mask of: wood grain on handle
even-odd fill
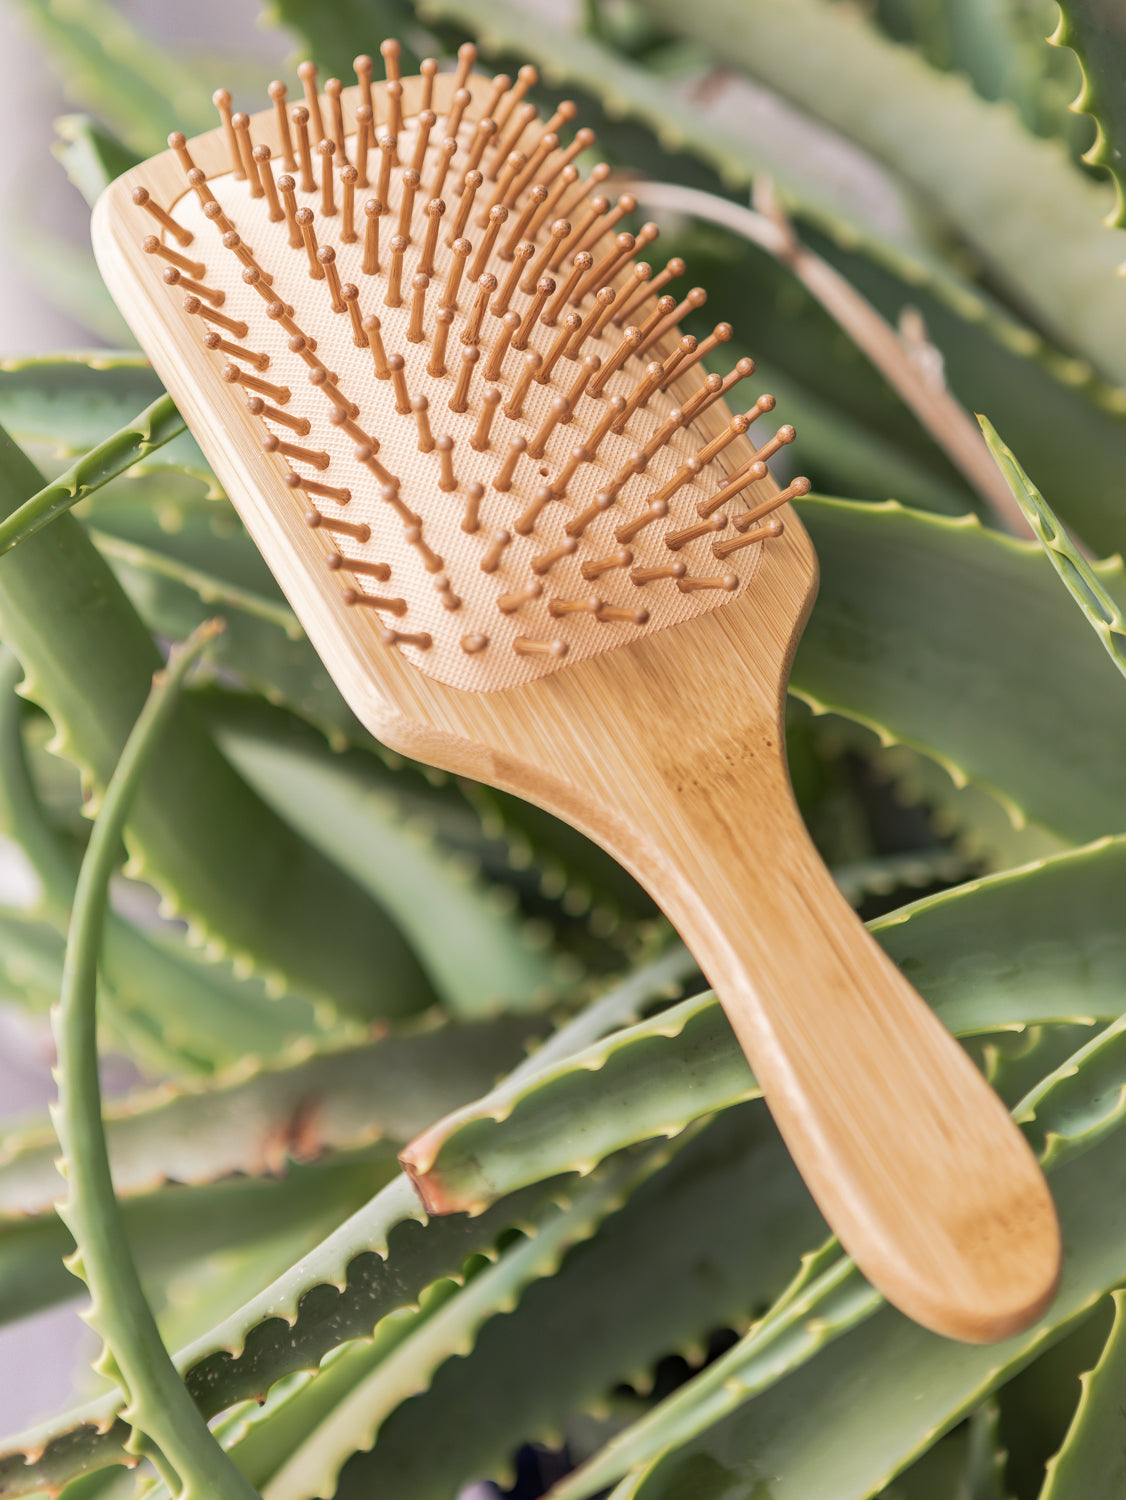
[[[657,768],[670,793],[650,834],[667,858],[639,872],[686,940],[720,997],[797,1165],[819,1206],[865,1274],[903,1311],[934,1331],[968,1341],[992,1341],[1017,1333],[1044,1310],[1057,1284],[1060,1251],[1054,1206],[1031,1149],[977,1069],[847,907],[797,819],[773,749],[747,746],[756,773],[749,783],[732,770],[699,779],[690,766]]]
[[[902,1311],[936,1332],[971,1342],[990,1342],[1016,1333],[1046,1309],[1058,1280],[1061,1244],[1053,1202],[1034,1154],[983,1076],[851,911],[806,835],[790,789],[777,711],[760,701],[734,653],[725,662],[713,653],[684,687],[703,695],[713,712],[683,716],[664,683],[638,674],[629,697],[606,709],[595,732],[586,726],[584,759],[591,795],[602,795],[637,835],[618,851],[669,915],[717,991],[795,1161],[825,1216],[866,1275]]]

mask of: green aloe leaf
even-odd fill
[[[1000,469],[1054,568],[1120,672],[1126,675],[1126,616],[1100,580],[1095,570],[1070,539],[1059,520],[987,419],[980,418],[983,432]]]
[[[207,962],[173,930],[140,929],[112,910],[105,921],[101,959],[102,1003],[110,1029],[120,1035],[125,1028],[141,1059],[161,1072],[206,1071],[220,1063],[232,1063],[247,1054],[267,1055],[319,1029],[311,1006],[291,996],[270,998],[258,980],[236,980],[225,966]],[[37,1005],[56,1001],[61,979],[62,937],[68,924],[79,858],[51,823],[29,771],[23,724],[25,706],[14,692],[22,670],[7,650],[0,654],[0,830],[20,845],[40,886],[39,898],[27,918],[11,912],[3,914],[5,969],[11,980]]]
[[[1126,163],[1122,154],[1126,146],[1126,91],[1122,88],[1126,70],[1126,20],[1111,0],[1059,0],[1060,23],[1050,40],[1057,46],[1071,49],[1078,61],[1084,78],[1081,89],[1071,108],[1093,117],[1097,130],[1095,142],[1083,157],[1089,163],[1107,168],[1116,187],[1116,205],[1108,221],[1120,227],[1126,224]]]
[[[319,1243],[344,1216],[356,1211],[387,1178],[391,1164],[375,1151],[337,1157],[312,1166],[291,1164],[284,1178],[249,1177],[209,1183],[197,1164],[197,1181],[191,1185],[142,1186],[120,1201],[127,1237],[146,1288],[159,1307],[170,1279],[246,1253],[252,1257],[251,1285],[257,1288],[265,1277],[278,1274]],[[0,1217],[0,1323],[10,1323],[75,1297],[80,1290],[62,1259],[74,1251],[74,1239],[50,1206],[37,1212]],[[217,1305],[211,1293],[209,1325],[229,1310]]]
[[[1060,854],[1020,869],[997,874],[918,901],[871,923],[872,933],[955,1034],[1065,1021],[1108,1022],[1120,1015],[1126,965],[1126,941],[1120,917],[1126,895],[1126,840],[1105,839],[1085,848]]]
[[[371,1338],[355,1340],[328,1354],[318,1371],[300,1372],[279,1382],[262,1404],[245,1402],[215,1421],[212,1428],[221,1444],[233,1453],[234,1461],[260,1491],[265,1491],[273,1477],[336,1410],[357,1385],[458,1294],[459,1289],[491,1264],[489,1254],[469,1256],[456,1273],[432,1284],[419,1297],[417,1307],[400,1309],[384,1318]],[[167,1491],[162,1487],[151,1494],[151,1500],[167,1500]],[[517,1243],[524,1237],[517,1231]]]
[[[871,766],[878,783],[892,790],[896,803],[913,808],[938,837],[947,841],[982,873],[1011,869],[1060,853],[1073,842],[1050,833],[1038,825],[1021,821],[1014,824],[1011,807],[976,783],[955,780],[942,765],[921,752],[896,741],[885,745],[876,733],[856,722],[830,714],[814,715],[800,699],[791,698],[789,714],[791,724],[803,725],[819,756],[832,760],[847,755],[860,755]]]
[[[1126,245],[1104,229],[1107,193],[1074,169],[1059,144],[1030,137],[1012,110],[979,99],[966,79],[933,71],[919,55],[884,38],[858,14],[825,0],[792,0],[783,9],[766,0],[703,0],[688,11],[671,0],[647,0],[647,9],[658,22],[707,46],[714,57],[746,71],[870,152],[915,189],[981,259],[994,281],[1064,348],[1082,354],[1113,380],[1126,381],[1126,290],[1114,273]]]
[[[108,291],[89,250],[75,243],[72,238],[38,218],[38,201],[33,189],[27,189],[24,210],[7,228],[7,247],[13,261],[25,281],[36,290],[46,303],[60,310],[100,342],[112,347],[128,347],[132,341],[131,332]]]
[[[1126,1413],[1121,1400],[1126,1370],[1126,1317],[1124,1310],[1125,1292],[1113,1292],[1114,1323],[1097,1365],[1081,1378],[1082,1396],[1062,1448],[1050,1461],[1039,1500],[1069,1500],[1080,1495],[1086,1500],[1115,1500],[1126,1486]]]
[[[19,443],[68,458],[85,453],[126,425],[136,412],[158,400],[164,388],[142,354],[129,351],[99,350],[71,354],[40,356],[9,356],[0,360],[0,422]],[[161,450],[158,457],[139,461],[138,468],[181,465],[194,474],[211,474],[193,438],[186,433]]]
[[[1049,565],[1037,546],[985,532],[972,517],[955,521],[906,511],[896,505],[875,506],[815,499],[801,501],[800,512],[818,551],[821,567],[820,594],[794,663],[790,688],[815,707],[867,723],[887,744],[898,740],[942,763],[957,782],[975,782],[1005,802],[1017,821],[1028,820],[1065,839],[1083,842],[1122,827],[1126,809],[1126,765],[1119,748],[1126,738],[1126,708],[1113,667],[1086,643],[1084,621],[1052,579]],[[1120,562],[1101,570],[1103,586],[1126,597]]]
[[[530,1225],[529,1219],[552,1195],[551,1187],[533,1189],[472,1221],[464,1216],[419,1223],[424,1216],[409,1181],[399,1175],[315,1248],[235,1313],[176,1355],[176,1363],[200,1407],[209,1418],[237,1403],[263,1396],[277,1380],[303,1370],[316,1369],[328,1351],[351,1339],[368,1337],[386,1315],[415,1302],[430,1284],[457,1273],[468,1255],[491,1250],[500,1232],[513,1225]],[[0,1454],[0,1483],[10,1495],[27,1494],[65,1482],[79,1473],[125,1462],[126,1426],[116,1419],[121,1402],[111,1395],[5,1443]]]
[[[368,737],[341,697],[284,599],[277,596],[271,580],[266,580],[266,592],[231,580],[231,574],[241,572],[242,547],[213,534],[209,517],[200,512],[186,520],[174,544],[156,536],[159,546],[149,547],[97,527],[90,527],[90,536],[148,627],[158,636],[178,632],[218,608],[228,623],[228,637],[215,659],[235,674],[241,686],[269,696],[315,724],[339,744],[366,741]],[[226,553],[228,566],[222,574],[211,573],[178,558],[174,552],[192,554],[202,544],[221,554]],[[115,530],[135,533],[139,528],[126,518]]]
[[[370,1449],[385,1419],[402,1401],[426,1389],[436,1372],[448,1358],[468,1354],[482,1325],[495,1314],[510,1312],[529,1283],[554,1274],[571,1246],[589,1238],[607,1214],[619,1207],[632,1188],[659,1166],[667,1151],[611,1164],[592,1181],[577,1188],[565,1206],[550,1206],[537,1219],[535,1234],[510,1246],[493,1264],[484,1268],[408,1334],[345,1393],[337,1406],[269,1478],[269,1500],[301,1500],[334,1493],[340,1472],[354,1451]]]
[[[94,492],[187,430],[169,395],[160,397],[113,436],[96,446],[65,472],[19,506],[0,523],[0,554],[7,552]]]
[[[19,912],[0,908],[0,971],[3,997],[7,1000],[17,1000],[31,1008],[45,1011],[57,998],[62,966],[63,940],[54,927]]]
[[[518,917],[499,907],[484,887],[468,876],[423,829],[409,827],[386,792],[386,777],[364,752],[333,753],[319,736],[264,705],[246,704],[241,712],[210,716],[221,749],[269,805],[314,847],[352,876],[392,917],[410,941],[446,1006],[458,1016],[478,1015],[502,1008],[527,1009],[541,1003],[560,987],[554,955],[541,938],[538,943]]]
[[[1065,1162],[1078,1150],[1088,1149],[1090,1144],[1115,1131],[1126,1116],[1126,1091],[1122,1082],[1126,1072],[1126,1019],[1119,1018],[1060,1064],[1029,1091],[1018,1107],[1017,1117],[1044,1164],[1049,1167]]]
[[[511,1016],[474,1024],[451,1023],[344,1047],[317,1048],[307,1039],[263,1064],[249,1057],[222,1073],[174,1087],[167,1084],[107,1100],[104,1117],[116,1192],[124,1199],[164,1181],[193,1185],[231,1175],[281,1172],[291,1160],[310,1161],[332,1151],[359,1150],[382,1140],[404,1142],[449,1109],[487,1090],[499,1074],[519,1062],[524,1044],[544,1028]],[[57,1141],[48,1121],[24,1124],[0,1135],[0,1217],[47,1213],[58,1194]]]
[[[330,7],[311,6],[307,0],[270,0],[261,11],[266,22],[285,27],[299,36],[307,49],[304,55],[315,58],[319,64],[343,79],[348,77],[358,47],[367,47],[375,58],[377,70],[380,65],[378,46],[385,37],[397,37],[402,45],[402,66],[405,73],[417,70],[417,64],[425,51],[436,51],[429,37],[419,35],[414,6],[407,0],[342,0]]]
[[[155,883],[173,909],[189,918],[213,946],[324,1002],[362,1015],[422,1009],[434,995],[401,935],[357,886],[296,837],[255,797],[219,755],[185,704],[177,712],[177,727],[133,809],[127,837],[135,871]],[[104,786],[160,659],[154,644],[105,565],[73,517],[62,516],[0,565],[0,628],[26,671],[25,692],[47,710],[57,730],[56,746],[96,785]],[[5,437],[0,506],[9,513],[26,495],[42,488],[41,478],[23,454]]]
[[[109,780],[78,874],[59,999],[51,1017],[57,1050],[58,1097],[52,1113],[60,1143],[60,1168],[68,1187],[56,1213],[73,1233],[76,1247],[64,1264],[89,1287],[91,1301],[84,1318],[101,1338],[103,1347],[95,1368],[115,1381],[125,1401],[122,1418],[131,1428],[126,1451],[148,1457],[184,1500],[201,1500],[208,1495],[250,1500],[254,1492],[218,1447],[169,1358],[142,1284],[114,1189],[103,1129],[97,1031],[97,974],[104,916],[129,811],[170,723],[191,666],[222,626],[212,621],[171,652],[167,668],[154,673],[151,688]]]
[[[534,14],[515,0],[423,0],[417,7],[423,20],[466,29],[489,56],[499,53],[511,72],[528,60],[536,64],[550,87],[576,89],[596,96],[610,121],[626,117],[648,126],[666,153],[686,151],[704,161],[730,185],[745,185],[756,172],[768,172],[791,191],[811,214],[849,237],[872,233],[871,218],[879,218],[882,229],[903,244],[918,249],[920,241],[913,224],[920,210],[891,178],[879,184],[882,213],[871,213],[863,197],[841,184],[839,161],[832,170],[819,170],[819,156],[796,131],[763,131],[754,120],[735,111],[707,111],[692,95],[690,75],[680,83],[632,61],[602,43],[594,34],[560,22],[553,16]],[[267,12],[298,32],[327,66],[350,70],[356,36],[411,35],[389,5],[376,10],[364,3],[329,10],[305,0],[280,0]]]
[[[875,20],[894,40],[919,47],[933,66],[947,71],[960,71],[970,77],[978,94],[987,99],[1013,97],[1030,129],[1036,130],[1045,105],[1033,96],[1028,54],[1042,47],[1043,28],[1037,26],[1038,16],[998,0],[948,0],[943,6],[934,6],[923,0],[886,0],[875,9]],[[1035,82],[1044,82],[1037,71]]]
[[[1123,1184],[1126,1168],[1120,1137],[1114,1137],[1052,1177],[1067,1248],[1063,1283],[1049,1316],[1028,1332],[997,1346],[973,1347],[940,1340],[885,1308],[828,1347],[821,1354],[684,1445],[638,1472],[618,1488],[619,1500],[646,1500],[690,1494],[697,1500],[749,1500],[765,1475],[777,1500],[830,1492],[836,1500],[866,1500],[976,1404],[1083,1316],[1125,1274]],[[864,1442],[857,1442],[857,1411],[845,1393],[865,1391]],[[572,1483],[568,1494],[593,1493]]]
[[[469,1479],[493,1475],[511,1482],[508,1466],[515,1447],[526,1441],[561,1442],[560,1424],[569,1414],[604,1406],[607,1390],[620,1380],[648,1393],[658,1360],[676,1352],[698,1365],[709,1333],[718,1327],[743,1330],[785,1290],[804,1251],[823,1240],[827,1231],[760,1101],[730,1109],[683,1145],[666,1167],[642,1184],[592,1239],[574,1248],[555,1275],[531,1285],[511,1314],[489,1319],[466,1358],[447,1360],[425,1393],[406,1401],[387,1418],[372,1452],[355,1456],[343,1471],[338,1500],[353,1500],[390,1490],[403,1500],[445,1500]]]
[[[1126,431],[1126,394],[1094,379],[1089,365],[1055,351],[1032,326],[999,316],[996,304],[985,292],[967,290],[959,299],[943,296],[941,287],[907,274],[896,275],[856,250],[833,246],[814,234],[808,239],[892,324],[897,322],[906,303],[918,309],[943,362],[943,374],[952,392],[969,411],[986,410],[1015,443],[1046,489],[1059,497],[1066,519],[1094,546],[1109,554],[1126,546],[1121,503],[1121,457]],[[802,366],[803,387],[819,388],[830,406],[840,407],[846,399],[839,387],[827,391],[811,357]],[[914,504],[906,490],[870,488],[850,491],[863,499],[894,498]],[[758,344],[763,319],[780,321],[755,298],[754,343]],[[1057,422],[1070,435],[1067,445],[1056,440]],[[806,429],[794,415],[802,450],[806,444]]]
[[[432,1210],[478,1212],[506,1192],[566,1169],[587,1172],[618,1148],[664,1134],[675,1136],[692,1118],[758,1096],[757,1087],[715,996],[707,991],[624,1030],[524,1080],[511,1081],[426,1132],[400,1156]]]
[[[967,1500],[1005,1500],[1006,1492],[1004,1470],[1005,1455],[998,1428],[998,1408],[995,1400],[988,1400],[969,1419],[968,1448],[965,1475]]]

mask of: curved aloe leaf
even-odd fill
[[[784,1291],[804,1250],[822,1241],[827,1231],[759,1101],[727,1111],[681,1147],[668,1165],[639,1187],[593,1238],[571,1251],[556,1274],[529,1287],[512,1313],[484,1325],[469,1356],[445,1362],[425,1393],[404,1402],[385,1422],[373,1451],[353,1457],[342,1473],[339,1500],[354,1500],[390,1489],[402,1500],[444,1500],[471,1477],[500,1476],[518,1443],[530,1441],[560,1442],[559,1425],[568,1414],[603,1404],[609,1386],[621,1380],[648,1391],[657,1361],[675,1351],[698,1364],[707,1335],[715,1328],[743,1328]]]
[[[254,1178],[207,1182],[199,1165],[195,1185],[142,1186],[120,1202],[127,1237],[147,1292],[159,1307],[168,1284],[181,1274],[202,1282],[201,1270],[230,1268],[237,1258],[251,1260],[250,1286],[257,1288],[266,1276],[277,1275],[318,1244],[344,1216],[356,1211],[387,1178],[393,1165],[377,1150],[333,1158],[321,1164],[291,1166],[282,1179]],[[11,1323],[74,1297],[80,1290],[63,1261],[76,1248],[70,1232],[51,1209],[39,1213],[0,1218],[0,1323]],[[245,1299],[245,1291],[231,1304],[217,1305],[212,1285],[202,1312],[209,1325]]]
[[[271,1476],[265,1492],[269,1500],[301,1500],[334,1493],[341,1469],[355,1451],[370,1449],[384,1420],[404,1400],[428,1388],[435,1372],[450,1357],[468,1354],[481,1326],[494,1314],[512,1311],[525,1287],[540,1278],[553,1275],[571,1246],[589,1238],[607,1214],[619,1207],[629,1192],[661,1163],[661,1155],[651,1150],[640,1159],[618,1163],[575,1191],[566,1206],[549,1206],[537,1219],[535,1234],[513,1245],[421,1322],[344,1395],[337,1406]]]
[[[1096,140],[1084,156],[1085,162],[1104,167],[1112,177],[1116,190],[1116,204],[1107,222],[1122,227],[1126,222],[1126,167],[1122,153],[1126,147],[1126,91],[1122,88],[1126,71],[1126,22],[1120,10],[1106,0],[1058,0],[1060,15],[1059,25],[1050,39],[1054,45],[1072,50],[1082,70],[1083,85],[1071,108],[1092,117],[1096,125]]]
[[[1115,274],[1126,244],[1105,230],[1106,192],[1073,169],[1060,145],[1030,137],[1012,110],[979,99],[966,79],[933,71],[920,56],[883,38],[862,17],[825,0],[793,0],[781,9],[767,0],[704,0],[687,11],[672,0],[648,0],[647,11],[660,23],[707,46],[715,57],[745,70],[866,149],[912,186],[981,258],[995,281],[1065,348],[1083,354],[1113,380],[1126,381],[1126,289]]]
[[[1126,1019],[1120,1018],[1066,1059],[1028,1093],[1017,1108],[1017,1117],[1046,1167],[1066,1163],[1072,1155],[1114,1132],[1126,1117]]]
[[[126,425],[136,412],[160,398],[164,388],[145,358],[138,352],[112,349],[40,356],[8,356],[0,359],[0,422],[19,443],[44,448],[48,453],[69,457],[85,453]],[[200,476],[211,473],[194,439],[186,432],[160,451],[160,459],[148,461],[156,466],[179,465]],[[141,458],[138,466],[143,469],[147,461]]]
[[[169,395],[163,395],[113,436],[98,445],[60,476],[11,512],[0,524],[0,555],[8,551],[150,454],[187,430]]]
[[[233,1315],[176,1355],[176,1364],[202,1411],[209,1417],[241,1401],[265,1395],[274,1382],[297,1371],[315,1369],[330,1350],[351,1339],[369,1337],[383,1316],[412,1303],[435,1281],[457,1272],[468,1254],[490,1249],[503,1229],[526,1220],[551,1194],[550,1187],[532,1190],[476,1219],[441,1219],[422,1226],[423,1213],[409,1182],[400,1175],[292,1268]],[[120,1402],[111,1397],[101,1399],[8,1442],[0,1454],[0,1484],[9,1495],[26,1494],[62,1483],[79,1473],[126,1462],[123,1445],[128,1429],[117,1418]]]
[[[502,909],[422,830],[406,825],[385,789],[386,778],[363,752],[334,754],[320,737],[262,704],[252,711],[211,716],[211,724],[225,755],[281,818],[368,891],[407,936],[444,1003],[458,1016],[482,1015],[501,1008],[530,1009],[559,990],[559,978],[552,951],[542,941],[534,943],[525,925]]]
[[[125,1451],[150,1457],[161,1474],[185,1500],[201,1500],[207,1495],[250,1500],[254,1492],[216,1443],[169,1358],[139,1276],[113,1186],[102,1121],[96,1010],[97,972],[103,919],[128,813],[169,724],[190,669],[217,629],[213,623],[173,650],[167,669],[158,673],[107,786],[78,876],[58,1006],[51,1015],[57,1048],[58,1099],[53,1111],[68,1191],[57,1212],[75,1237],[76,1249],[66,1262],[67,1269],[88,1284],[92,1302],[84,1317],[104,1342],[96,1368],[114,1380],[126,1400],[121,1419],[132,1427]]]
[[[821,591],[792,670],[791,688],[818,710],[829,710],[868,724],[885,742],[902,741],[944,764],[956,781],[975,781],[1007,803],[1016,820],[1025,818],[1069,840],[1085,841],[1126,825],[1126,761],[1118,749],[1126,738],[1126,704],[1112,666],[1086,643],[1084,622],[1052,580],[1048,563],[1035,546],[985,532],[972,517],[954,521],[887,506],[808,499],[799,506],[821,562]],[[1103,587],[1126,596],[1120,563],[1101,572]]]
[[[554,1174],[556,1162],[566,1163],[562,1169],[588,1172],[619,1147],[664,1134],[675,1135],[694,1117],[758,1096],[757,1087],[714,994],[704,992],[524,1080],[507,1084],[422,1134],[399,1156],[431,1212],[480,1211],[504,1192]]]
[[[987,419],[980,418],[985,437],[1002,473],[1054,568],[1120,672],[1126,675],[1126,617],[1091,566],[1072,542],[1057,517]]]
[[[255,797],[219,755],[185,704],[178,711],[175,731],[134,807],[127,835],[133,870],[155,883],[171,907],[189,918],[218,950],[227,952],[340,1009],[368,1016],[382,1008],[402,1013],[426,1007],[434,995],[400,934],[358,887],[296,837]],[[146,631],[74,518],[64,516],[0,564],[0,629],[25,668],[25,692],[45,707],[57,730],[56,746],[96,784],[105,784],[160,658]],[[24,495],[42,488],[40,478],[26,457],[5,437],[6,461],[0,477],[0,508],[10,512]]]
[[[1066,1500],[1082,1495],[1087,1500],[1115,1500],[1126,1488],[1126,1413],[1123,1409],[1122,1394],[1126,1373],[1126,1292],[1113,1291],[1114,1323],[1097,1365],[1081,1378],[1082,1395],[1062,1448],[1050,1459],[1039,1500]]]
[[[330,1151],[360,1149],[383,1139],[402,1143],[448,1109],[488,1089],[498,1075],[518,1061],[537,1027],[525,1018],[501,1017],[486,1022],[443,1026],[343,1047],[317,1049],[308,1039],[263,1064],[250,1056],[223,1073],[176,1087],[166,1085],[107,1100],[104,1116],[116,1191],[120,1198],[147,1191],[162,1181],[193,1185],[237,1173],[251,1175],[281,1172],[291,1160],[311,1161]],[[45,1121],[12,1129],[0,1137],[0,1218],[48,1212],[58,1193],[57,1144],[51,1125]]]
[[[649,1500],[691,1493],[695,1500],[750,1500],[761,1477],[769,1473],[772,1494],[780,1500],[824,1492],[839,1500],[866,1500],[988,1394],[1073,1325],[1125,1275],[1123,1185],[1126,1169],[1120,1138],[1115,1137],[1052,1176],[1067,1248],[1064,1280],[1049,1315],[1031,1330],[1000,1345],[976,1348],[937,1339],[885,1308],[822,1351],[820,1355],[669,1454],[655,1460],[619,1486],[619,1500]],[[864,1443],[857,1443],[855,1406],[846,1417],[841,1393],[851,1389],[866,1392]],[[563,1493],[570,1497],[595,1492],[573,1479]]]

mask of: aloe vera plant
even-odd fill
[[[0,360],[0,831],[22,848],[39,893],[32,907],[0,906],[2,994],[32,1014],[57,1005],[63,1092],[58,1117],[0,1123],[0,1322],[91,1291],[87,1317],[105,1347],[57,1417],[0,1443],[0,1494],[105,1497],[259,1493],[269,1500],[445,1500],[475,1481],[587,1500],[1121,1500],[1126,1242],[1126,366],[1122,154],[1126,141],[1126,25],[1096,0],[872,0],[862,8],[836,0],[586,0],[575,15],[518,0],[275,0],[263,18],[333,74],[396,33],[408,64],[472,40],[495,72],[535,63],[541,104],[574,94],[603,151],[661,216],[668,254],[684,254],[798,438],[815,493],[797,504],[821,558],[822,588],[793,670],[788,754],[798,800],[821,851],[877,938],[991,1078],[1048,1170],[1064,1228],[1067,1264],[1058,1298],[1037,1326],[999,1346],[970,1349],[919,1330],[881,1302],[829,1235],[775,1132],[715,997],[646,894],[599,849],[534,807],[402,760],[371,740],[339,696],[151,369],[131,348]],[[221,76],[170,56],[111,7],[19,0],[80,114],[59,121],[58,162],[87,199],[172,130],[209,127],[211,88],[259,85],[232,61]],[[428,1218],[396,1154],[422,1133],[450,1215]],[[219,614],[226,624],[194,671],[149,694],[164,655]],[[141,1082],[99,1104],[93,1018],[100,1043],[132,1058]],[[168,922],[106,897],[122,839],[127,879],[155,888]],[[94,334],[118,328],[89,268],[67,290]]]

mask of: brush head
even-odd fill
[[[725,398],[755,369],[747,358],[720,377],[702,364],[732,336],[724,322],[703,342],[681,332],[680,321],[706,299],[698,287],[672,295],[686,266],[675,259],[657,272],[642,256],[657,238],[656,225],[625,231],[637,203],[596,193],[607,174],[597,167],[584,181],[575,164],[594,136],[581,129],[564,145],[575,107],[567,102],[545,123],[524,99],[535,70],[522,69],[515,85],[472,75],[463,51],[456,74],[400,78],[396,47],[384,51],[388,81],[372,85],[370,58],[357,58],[358,86],[318,93],[315,67],[302,64],[305,104],[289,108],[283,84],[271,84],[272,110],[248,117],[217,91],[220,127],[141,165],[108,190],[97,210],[95,243],[109,285],[315,640],[335,612],[377,676],[390,648],[441,684],[481,692],[513,688],[713,610],[748,591],[783,530],[778,508],[809,485],[800,479],[780,494],[765,463],[794,433],[784,426],[756,447],[746,433],[774,404],[763,395],[733,417]]]

